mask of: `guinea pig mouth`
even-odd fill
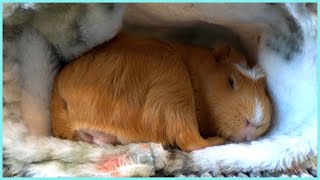
[[[255,138],[251,136],[248,136],[244,139],[247,141],[252,141],[256,139],[257,138]]]
[[[242,135],[238,136],[231,136],[230,139],[231,141],[236,142],[242,142],[255,140],[256,138],[252,136],[248,135]]]
[[[236,136],[238,137],[230,137],[229,139],[234,142],[242,142],[246,140],[246,137],[242,137]]]

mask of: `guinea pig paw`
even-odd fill
[[[209,143],[211,147],[212,146],[222,145],[226,143],[226,140],[224,138],[218,137],[210,137],[206,139]]]

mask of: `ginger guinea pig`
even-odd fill
[[[119,34],[116,38],[93,49],[76,60],[66,66],[58,73],[53,86],[51,113],[53,134],[58,137],[73,140],[81,140],[91,143],[99,144],[110,143],[158,142],[164,145],[178,146],[181,150],[189,152],[210,146],[220,145],[224,143],[226,139],[236,141],[252,140],[262,135],[267,129],[270,123],[271,107],[269,99],[266,93],[263,72],[257,67],[250,69],[246,64],[245,58],[228,46],[212,49],[164,41],[133,37],[125,34]]]

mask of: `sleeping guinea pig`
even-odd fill
[[[99,144],[110,143],[158,142],[164,145],[178,146],[181,150],[189,152],[210,146],[221,145],[228,139],[236,142],[256,139],[268,129],[270,123],[271,105],[265,90],[265,81],[263,73],[259,67],[249,68],[244,57],[229,46],[225,45],[212,49],[180,44],[171,42],[133,37],[125,34],[119,34],[116,38],[93,49],[76,60],[64,67],[56,77],[53,88],[51,112],[53,133],[57,137],[74,140],[81,140],[91,143]]]

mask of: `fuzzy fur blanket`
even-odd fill
[[[264,4],[128,4],[126,8],[124,4],[43,4],[26,3],[22,4],[4,4],[3,83],[3,159],[5,176],[52,177],[121,177],[144,176],[179,176],[196,173],[205,177],[210,171],[209,176],[221,176],[231,172],[249,176],[253,173],[293,170],[298,174],[311,167],[313,172],[312,176],[316,176],[315,170],[318,152],[317,125],[317,43],[317,16],[312,4]],[[251,60],[257,61],[267,74],[267,84],[273,103],[274,110],[272,127],[266,135],[255,141],[247,143],[229,144],[186,153],[176,150],[163,149],[161,145],[154,143],[130,144],[122,146],[106,145],[102,147],[89,144],[58,139],[50,136],[50,118],[49,110],[52,79],[63,63],[69,62],[89,49],[115,36],[122,27],[123,18],[125,22],[123,30],[139,34],[180,41],[206,46],[212,46],[219,41],[241,42],[241,47]],[[236,37],[228,40],[229,36],[222,33],[229,31]],[[191,21],[203,21],[196,25]]]

